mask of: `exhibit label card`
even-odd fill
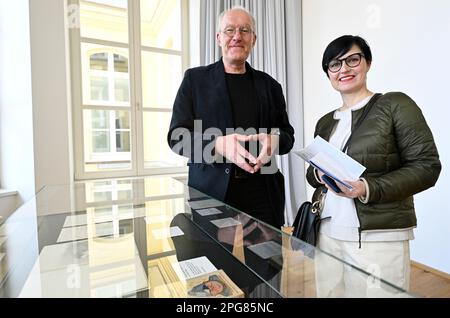
[[[218,270],[209,260],[206,256],[196,258],[187,260],[178,263],[172,264],[176,272],[178,268],[173,265],[178,265],[182,272],[184,277],[188,279],[206,274]]]
[[[232,218],[228,217],[223,219],[214,220],[210,221],[219,228],[223,228],[227,227],[234,226],[241,224],[242,223]]]
[[[196,212],[202,216],[206,216],[215,215],[224,213],[216,208],[207,208],[209,209],[204,209],[196,210]]]
[[[222,206],[225,205],[219,201],[212,199],[206,199],[208,200],[189,201],[188,203],[191,208],[195,210],[208,208]]]
[[[173,237],[180,236],[184,235],[184,233],[180,228],[176,226],[176,227],[165,228],[153,230],[152,232],[153,236],[157,239],[163,239]]]

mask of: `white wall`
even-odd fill
[[[403,91],[413,98],[421,108],[433,132],[441,158],[443,169],[439,180],[435,187],[415,196],[418,226],[415,232],[416,239],[411,243],[411,255],[412,259],[450,274],[450,204],[447,198],[450,185],[450,150],[448,122],[450,117],[450,104],[449,83],[450,65],[448,55],[450,51],[450,2],[446,0],[397,0],[393,1],[385,0],[303,0],[303,25],[305,137],[306,144],[312,140],[315,124],[321,116],[339,106],[341,102],[339,95],[331,87],[321,68],[322,53],[330,41],[341,35],[347,34],[360,35],[367,40],[372,49],[373,61],[368,77],[368,88],[376,92]]]
[[[33,106],[34,136],[35,180],[37,190],[46,185],[67,184],[73,181],[73,160],[71,143],[72,137],[70,101],[69,75],[68,41],[66,25],[66,14],[65,1],[57,0],[30,0],[31,55],[32,61]]]
[[[29,19],[28,0],[18,0],[14,1],[0,0],[0,187],[19,191],[18,205],[29,199],[34,195],[33,134],[31,76]]]

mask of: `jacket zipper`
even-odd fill
[[[359,249],[361,249],[361,234],[362,230],[361,225],[361,221],[359,213],[356,207],[356,203],[355,202],[355,206],[356,214],[358,219],[359,225],[358,230],[358,234],[359,240],[358,238],[359,245]]]

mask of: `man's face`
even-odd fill
[[[224,61],[229,64],[241,64],[245,62],[250,54],[252,49],[255,45],[256,39],[252,25],[252,19],[245,11],[239,10],[233,10],[226,13],[223,17],[220,30],[216,36],[219,45],[222,49],[222,53]]]

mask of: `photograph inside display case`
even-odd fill
[[[244,293],[229,277],[223,270],[217,270],[211,262],[205,257],[179,262],[175,255],[170,256],[149,261],[149,290],[151,297],[178,298],[195,298],[199,297],[232,298],[241,298],[246,297]]]

